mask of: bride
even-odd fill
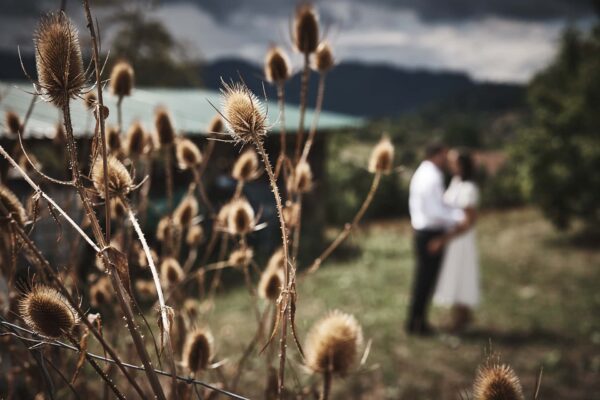
[[[442,236],[436,243],[430,243],[430,250],[434,251],[446,246],[440,274],[433,299],[435,304],[451,308],[452,322],[452,330],[456,332],[462,331],[472,319],[472,309],[478,305],[480,298],[479,275],[479,264],[475,230],[473,225],[476,219],[476,209],[479,198],[479,191],[477,186],[474,182],[474,164],[471,154],[467,152],[450,151],[448,155],[449,166],[453,177],[449,186],[444,195],[444,200],[449,206],[464,209],[468,217],[469,224],[468,228],[460,233]]]

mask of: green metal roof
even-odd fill
[[[140,88],[134,90],[131,96],[125,98],[122,103],[123,113],[123,123],[126,128],[135,120],[141,121],[147,129],[152,128],[154,111],[157,106],[164,106],[171,112],[176,129],[180,132],[190,135],[206,133],[206,128],[216,112],[209,102],[220,108],[221,101],[220,93],[216,91],[192,89]],[[0,110],[5,111],[10,110],[18,113],[22,119],[25,115],[31,100],[32,85],[28,82],[20,83],[0,82]],[[26,136],[41,137],[52,137],[60,114],[57,108],[39,98],[27,126]],[[94,126],[93,116],[85,109],[83,100],[78,99],[71,102],[71,111],[74,130],[76,135],[89,135]],[[318,129],[323,130],[353,127],[360,127],[363,123],[362,119],[337,113],[321,112]],[[291,134],[297,129],[299,118],[299,107],[286,104],[285,115],[285,127]],[[107,124],[117,124],[117,97],[104,90],[104,103],[111,109]],[[274,124],[273,131],[279,131],[278,108],[276,102],[269,101],[268,106],[270,124]],[[306,116],[307,125],[312,121],[313,111],[309,109]],[[7,129],[2,126],[0,137]]]

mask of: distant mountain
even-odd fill
[[[327,75],[324,109],[352,115],[370,117],[393,117],[429,106],[436,105],[463,110],[488,111],[502,111],[512,109],[523,104],[524,89],[521,85],[476,82],[463,73],[439,71],[411,70],[391,66],[363,64],[354,62],[343,62]],[[255,93],[263,93],[262,69],[245,61],[238,59],[224,59],[202,65],[197,68],[202,81],[208,89],[220,89],[220,78],[238,80],[241,75]],[[0,80],[22,80],[24,76],[15,53],[0,52]],[[299,103],[300,75],[296,74],[292,80],[286,84],[286,101],[295,104]],[[309,106],[314,106],[318,77],[316,73],[311,72],[309,91]],[[32,55],[26,55],[23,61],[28,71],[35,75],[35,63]],[[276,98],[276,89],[265,83],[264,87],[270,100]]]

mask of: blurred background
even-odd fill
[[[345,394],[368,393],[364,398],[455,398],[456,390],[469,382],[489,340],[518,369],[527,388],[533,387],[540,366],[544,366],[543,398],[593,399],[600,394],[600,244],[600,3],[580,0],[421,0],[332,0],[315,2],[327,37],[335,52],[337,65],[328,76],[318,144],[313,156],[317,189],[307,197],[310,219],[327,224],[304,224],[311,233],[301,257],[310,260],[341,225],[351,219],[368,191],[372,178],[365,168],[371,148],[386,133],[396,147],[396,173],[386,176],[367,214],[367,223],[305,289],[299,313],[309,321],[324,308],[344,307],[362,317],[366,335],[373,339],[373,375],[350,377]],[[166,103],[173,112],[178,129],[201,144],[214,111],[208,103],[225,80],[242,76],[255,93],[263,93],[263,59],[271,43],[279,45],[291,54],[295,72],[302,68],[301,56],[293,53],[289,31],[296,0],[189,0],[135,1],[97,0],[92,2],[102,35],[102,48],[108,71],[115,62],[124,57],[135,67],[136,91],[124,104],[127,118],[148,120],[155,106]],[[403,337],[402,328],[413,264],[407,202],[408,180],[422,156],[424,145],[433,139],[474,152],[483,210],[479,229],[484,299],[473,329],[467,336],[424,341]],[[59,1],[2,0],[0,18],[0,111],[26,112],[30,87],[19,64],[18,47],[26,70],[35,76],[32,33],[41,14],[57,8]],[[26,137],[38,160],[53,177],[66,172],[51,141],[60,114],[40,106],[32,117]],[[211,169],[209,191],[222,200],[230,197],[236,186],[228,174],[239,150],[219,143],[218,157]],[[244,322],[243,293],[233,289],[222,303],[230,312],[215,316],[225,325]],[[276,221],[265,181],[248,186],[248,198],[263,210],[266,221]],[[300,80],[298,73],[286,86],[290,128],[297,126]],[[272,252],[277,234],[269,228],[259,234],[263,259]],[[66,10],[85,33],[84,16],[79,2],[66,0]],[[309,88],[309,107],[314,106],[318,78],[313,73]],[[75,121],[82,138],[92,129],[92,120]],[[161,214],[161,185],[153,185],[156,214]],[[223,331],[223,342],[236,343],[233,332]],[[276,99],[276,89],[266,85],[267,98]],[[89,48],[88,34],[81,34],[82,48]],[[277,136],[266,144],[276,152]],[[329,287],[329,296],[321,297],[321,287]],[[2,144],[8,140],[5,132],[0,134]]]

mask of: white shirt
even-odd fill
[[[444,188],[444,179],[442,171],[433,163],[428,160],[424,160],[419,166],[411,179],[409,191],[409,210],[411,218],[411,224],[415,230],[434,229],[446,229],[451,227],[464,220],[465,216],[463,209],[449,207],[443,202]]]

